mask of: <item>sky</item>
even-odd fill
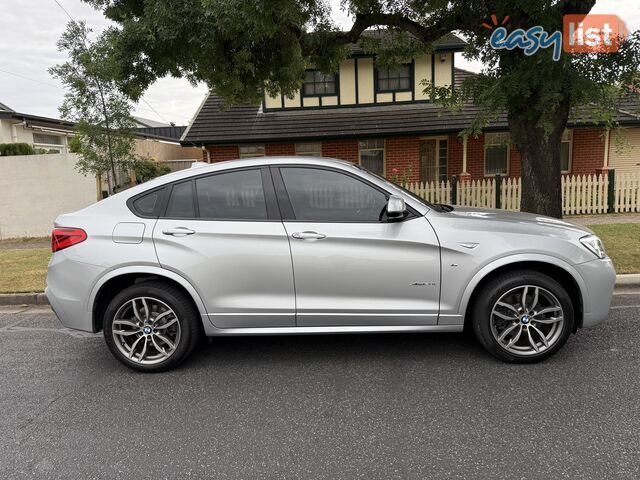
[[[62,101],[64,90],[59,83],[48,74],[48,68],[66,60],[65,55],[57,51],[56,43],[69,20],[65,10],[76,20],[85,20],[90,28],[98,33],[110,24],[100,13],[79,0],[6,0],[0,0],[0,102],[19,112],[58,118],[58,107]],[[162,122],[174,122],[179,125],[188,124],[206,94],[206,85],[193,87],[184,79],[165,78],[152,85],[134,110],[134,115]],[[598,0],[591,13],[617,14],[632,32],[640,28],[640,2],[633,0]],[[340,7],[340,0],[330,0],[333,10],[333,17],[337,24],[346,29],[350,28],[352,20]],[[469,62],[456,53],[456,66],[474,71],[480,71],[483,66],[477,62]]]

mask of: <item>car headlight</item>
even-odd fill
[[[602,241],[595,235],[588,235],[580,238],[580,242],[590,251],[600,259],[606,258],[606,253]]]

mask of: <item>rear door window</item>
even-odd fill
[[[238,220],[264,220],[268,219],[261,169],[250,169],[218,174],[199,178],[195,180],[200,218],[205,219]]]

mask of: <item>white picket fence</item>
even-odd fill
[[[561,180],[563,215],[607,213],[609,204],[609,179],[607,175],[581,175],[571,176],[565,175]],[[455,205],[488,208],[496,208],[496,178],[488,178],[480,180],[457,181]],[[640,172],[615,175],[614,184],[614,197],[613,208],[615,213],[640,212]],[[417,182],[406,184],[405,188],[432,203],[452,203],[451,194],[452,187],[451,180],[427,183]],[[500,180],[500,208],[508,210],[519,210],[522,190],[521,178],[509,177]]]
[[[640,173],[629,173],[625,174],[621,174],[616,178],[614,190],[615,194],[615,204],[614,208],[616,213],[631,212],[640,212]]]

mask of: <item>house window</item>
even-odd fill
[[[63,146],[63,141],[61,136],[41,133],[33,133],[33,140],[34,144],[53,145]]]
[[[377,92],[388,92],[407,91],[411,90],[411,65],[406,64],[395,67],[381,67],[377,68]]]
[[[366,169],[381,176],[384,176],[384,139],[368,139],[359,141],[359,164]]]
[[[420,141],[419,163],[420,171],[420,182],[430,182],[447,181],[448,150],[448,138],[428,138]]]
[[[303,143],[295,143],[295,153],[297,156],[322,157],[322,144],[319,142],[307,142]]]
[[[571,170],[572,144],[572,130],[565,130],[562,138],[561,149],[561,169],[562,173],[569,173]]]
[[[484,176],[490,176],[498,174],[503,175],[508,175],[510,140],[509,133],[487,133],[485,136],[485,142],[484,149],[485,153],[484,172]]]
[[[265,155],[265,145],[240,145],[239,148],[239,158],[264,157]]]
[[[33,145],[35,149],[40,149],[47,150],[48,153],[52,153],[54,150],[58,152],[62,151],[64,145],[63,136],[41,133],[33,133]]]
[[[303,86],[303,96],[312,96],[335,95],[337,91],[336,88],[336,74],[328,74],[315,70],[308,70],[306,73],[305,80]]]

